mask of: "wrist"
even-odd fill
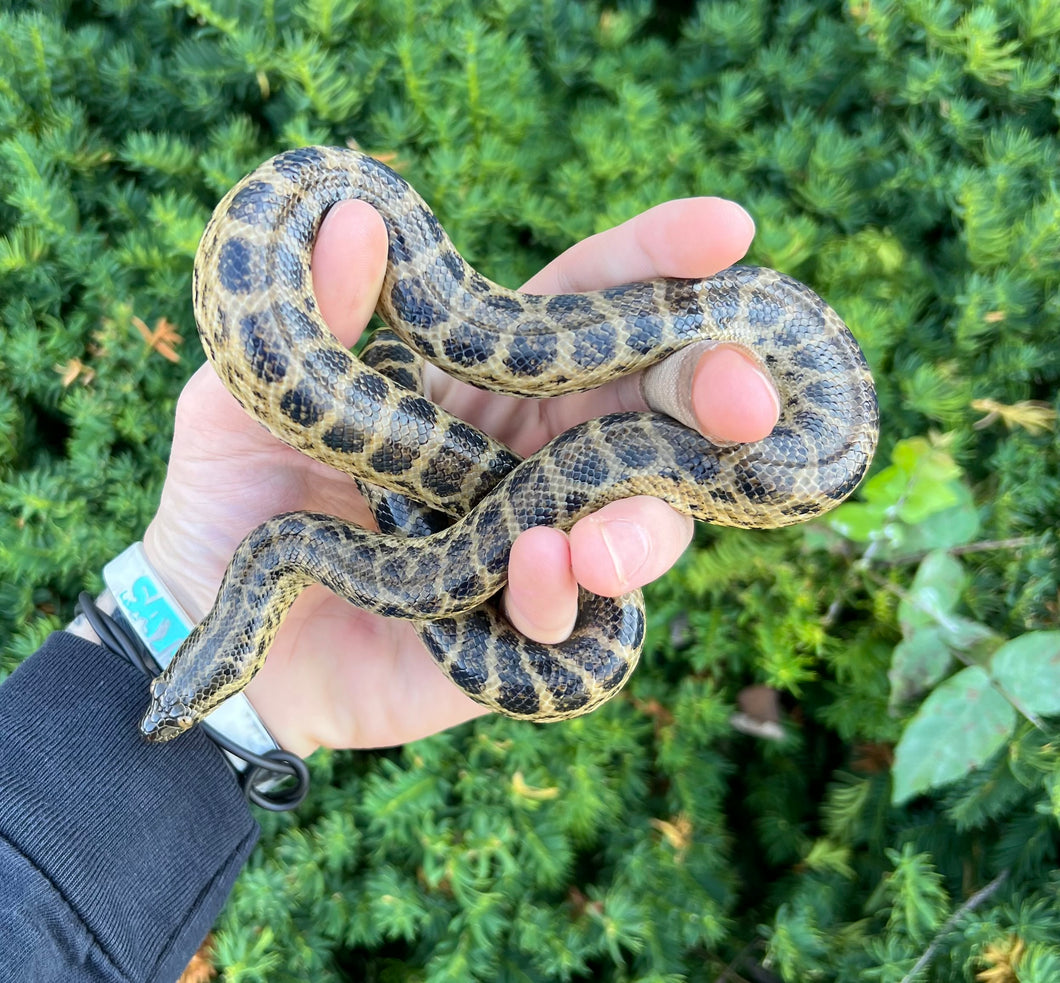
[[[144,532],[143,547],[148,562],[162,583],[193,623],[198,623],[211,608],[219,585],[196,572],[207,565],[201,559],[188,557],[181,548],[181,544],[188,542],[190,537],[174,532],[171,525],[164,522],[156,515]],[[219,557],[220,570],[224,568],[226,561]]]

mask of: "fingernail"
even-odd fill
[[[753,239],[756,233],[756,225],[751,215],[743,207],[736,203],[734,203],[740,212],[746,225],[749,239]]]
[[[763,392],[767,394],[778,416],[781,408],[778,394],[772,379],[759,363],[746,352],[739,349],[733,349],[752,371],[752,375]]]
[[[700,358],[696,367],[692,392],[692,403],[695,416],[701,423],[701,429],[705,436],[719,443],[740,442],[760,439],[773,429],[781,409],[778,393],[769,375],[749,352],[739,346],[723,344],[708,351]],[[770,419],[757,410],[763,405],[758,391],[768,396],[773,411]]]
[[[631,583],[634,576],[648,560],[651,548],[651,542],[646,532],[640,524],[624,520],[610,520],[602,523],[600,531],[602,540],[609,554],[618,579],[624,585]]]

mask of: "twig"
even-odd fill
[[[1004,539],[986,540],[945,548],[945,552],[955,556],[997,550],[1018,549],[1033,545],[1041,539],[1037,536],[1024,536]],[[890,558],[885,561],[888,566],[898,566],[922,560],[930,551],[923,551],[907,554]]]
[[[982,541],[949,547],[944,551],[955,556],[995,550],[1018,549],[1036,544],[1040,537],[1032,536],[1026,536]],[[876,559],[876,555],[885,544],[882,537],[872,541],[858,562],[851,567],[844,588],[852,582],[859,572],[866,571]],[[931,552],[927,550],[884,559],[880,561],[888,566],[901,566],[921,560]],[[823,624],[826,628],[835,622],[845,602],[844,590],[836,595],[824,617]],[[897,509],[905,499],[904,495],[893,508]]]
[[[911,969],[903,978],[901,983],[912,983],[918,973],[926,967],[939,949],[945,936],[954,929],[959,920],[991,897],[1002,885],[1008,877],[1009,870],[1005,869],[987,885],[974,894],[946,920],[928,947]]]

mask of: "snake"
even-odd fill
[[[381,491],[374,503],[379,531],[313,511],[275,515],[249,532],[235,550],[212,607],[154,681],[140,731],[151,741],[166,741],[189,729],[254,678],[295,598],[316,582],[363,609],[411,621],[442,672],[472,699],[501,714],[533,721],[564,720],[589,712],[613,697],[629,677],[643,648],[646,620],[640,591],[608,599],[580,591],[576,626],[567,641],[549,646],[524,638],[507,622],[497,603],[514,538],[538,524],[567,530],[579,519],[620,498],[651,494],[696,520],[743,528],[780,528],[818,516],[845,500],[863,478],[878,443],[879,415],[875,388],[864,355],[845,323],[813,290],[782,272],[738,264],[707,278],[655,278],[588,293],[541,295],[509,290],[478,273],[462,257],[425,201],[394,168],[358,149],[312,146],[283,151],[242,179],[219,202],[202,235],[193,266],[192,303],[204,351],[220,379],[242,407],[284,443]],[[570,428],[525,460],[418,392],[422,358],[476,387],[530,398],[585,391],[641,369],[657,373],[695,345],[729,344],[746,351],[770,375],[779,396],[779,422],[764,440],[740,444],[714,442],[664,408],[610,414]],[[323,320],[313,291],[310,262],[317,231],[330,207],[349,198],[369,203],[387,226],[388,255],[376,312],[401,341],[385,372],[375,370],[338,342]]]

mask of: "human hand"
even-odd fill
[[[388,746],[418,738],[487,712],[455,688],[434,665],[409,624],[359,610],[316,585],[299,597],[273,644],[267,663],[248,688],[248,696],[280,745],[304,756],[320,745],[339,747]],[[206,364],[189,381],[179,400],[171,459],[159,509],[144,537],[152,564],[193,619],[208,611],[235,546],[250,529],[275,513],[308,508],[371,526],[371,515],[351,479],[281,444],[247,416]],[[561,641],[574,623],[578,583],[595,592],[614,596],[649,582],[670,567],[690,541],[693,522],[657,500],[643,497],[617,502],[582,520],[567,534],[548,528],[531,529],[518,538],[510,559],[506,605],[511,620],[524,634],[543,642]],[[706,276],[730,265],[743,255],[754,233],[751,219],[736,204],[702,197],[667,203],[572,247],[533,278],[525,288],[540,293],[582,291],[658,276]],[[313,257],[314,286],[322,314],[343,344],[352,345],[368,322],[380,290],[387,251],[385,230],[377,213],[362,202],[347,202],[332,209],[321,227]],[[424,381],[430,398],[526,455],[575,423],[613,411],[645,409],[635,377],[620,380],[593,392],[537,401],[486,393],[429,369]],[[720,440],[745,441],[764,438],[777,420],[777,400],[771,385],[751,362],[735,349],[720,347],[703,355],[693,382],[692,405],[704,432]]]

